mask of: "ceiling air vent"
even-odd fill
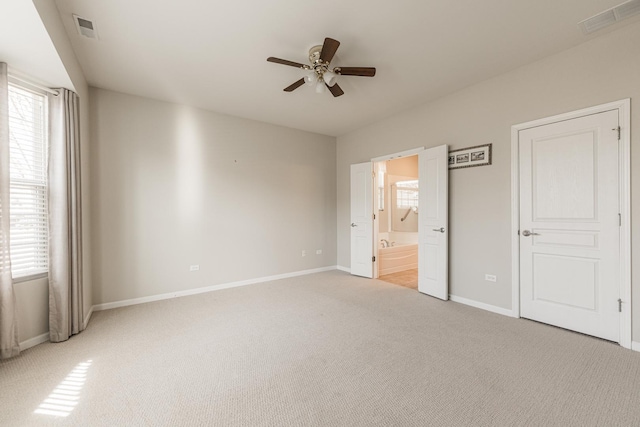
[[[614,10],[617,19],[620,20],[630,17],[636,14],[640,13],[640,0],[632,0],[615,7]]]
[[[640,13],[640,0],[630,0],[615,7],[602,12],[592,17],[580,22],[579,26],[585,34],[590,34],[624,19]]]
[[[97,29],[94,22],[90,20],[86,19],[74,14],[73,15],[77,30],[79,34],[88,38],[94,39],[98,39]]]

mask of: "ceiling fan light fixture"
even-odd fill
[[[318,76],[315,71],[312,71],[306,74],[304,78],[306,84],[310,86],[311,86],[315,85],[318,81]]]
[[[336,82],[337,76],[334,72],[328,70],[324,72],[323,77],[324,81],[327,85],[331,87],[334,86]]]
[[[317,80],[316,87],[315,89],[316,93],[321,94],[326,92],[326,86],[324,80],[321,78]]]

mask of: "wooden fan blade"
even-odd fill
[[[333,58],[340,44],[340,42],[336,40],[329,38],[325,38],[323,46],[320,55],[320,59],[324,62],[330,63]]]
[[[302,68],[304,69],[309,67],[303,64],[291,61],[286,60],[273,57],[269,57],[268,59],[267,57],[267,61],[284,65],[292,66],[298,68]]]
[[[301,78],[301,79],[292,84],[284,89],[284,91],[289,92],[291,92],[299,87],[305,83],[305,82],[304,78]]]
[[[337,74],[348,76],[362,76],[371,77],[375,76],[376,70],[374,67],[340,67],[335,70]]]
[[[344,94],[344,92],[337,83],[332,86],[326,85],[327,87],[334,97],[336,97],[340,96]]]

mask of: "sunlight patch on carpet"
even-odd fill
[[[87,373],[92,362],[92,359],[78,364],[38,407],[33,413],[38,414],[47,415],[57,417],[67,417],[73,411],[79,400],[84,385],[86,380]]]

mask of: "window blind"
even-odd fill
[[[47,100],[46,96],[10,83],[8,92],[9,98],[10,169],[10,242],[12,274],[14,278],[48,272],[47,156]]]

